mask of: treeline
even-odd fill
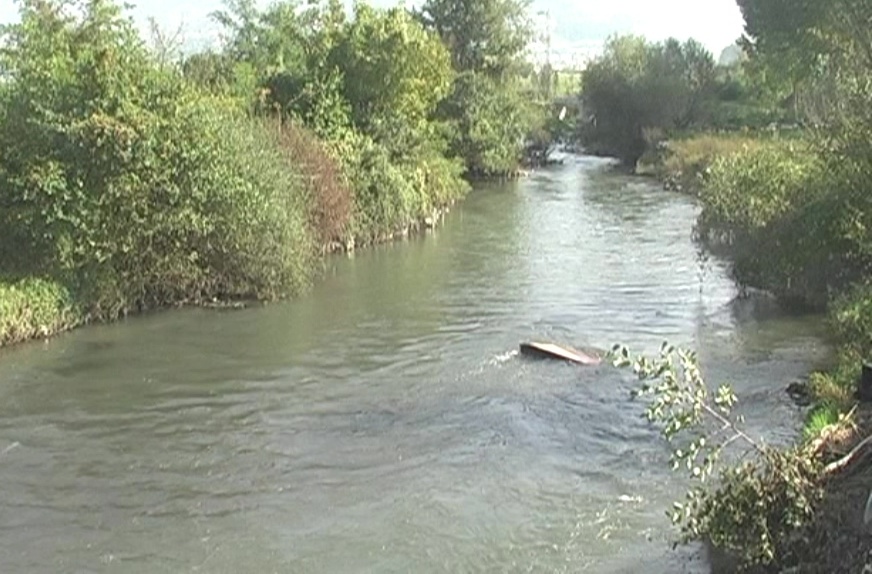
[[[526,134],[535,126],[538,113],[521,87],[522,56],[530,33],[522,2],[511,0],[428,0],[418,11],[380,10],[359,2],[350,18],[339,0],[312,2],[280,1],[261,11],[252,0],[231,0],[215,15],[227,39],[220,49],[177,58],[167,46],[149,47],[113,0],[20,0],[20,21],[1,30],[0,81],[0,343],[46,334],[89,320],[113,319],[130,312],[184,303],[288,296],[306,287],[320,268],[319,255],[326,250],[376,242],[413,231],[423,220],[467,193],[466,176],[504,174],[517,168]]]
[[[758,129],[774,123],[782,123],[790,119],[789,103],[780,86],[742,52],[738,59],[721,64],[698,42],[691,40],[682,43],[675,39],[654,43],[641,36],[612,36],[605,44],[603,54],[589,65],[582,74],[582,98],[586,116],[580,123],[579,135],[582,142],[590,151],[614,156],[631,166],[668,136],[691,131],[710,130]]]

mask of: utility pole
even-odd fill
[[[537,15],[545,17],[545,33],[546,53],[545,70],[547,70],[546,87],[546,95],[550,100],[552,92],[552,85],[551,87],[553,72],[551,61],[552,38],[550,10],[538,11]]]
[[[551,71],[551,61],[552,39],[551,21],[550,14],[550,10],[545,10],[546,26],[546,65]]]

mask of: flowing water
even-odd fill
[[[429,236],[329,260],[328,275],[310,294],[294,301],[242,311],[173,311],[80,330],[47,342],[23,345],[0,354],[0,572],[327,572],[706,572],[705,558],[694,549],[672,552],[673,531],[664,512],[685,486],[668,471],[668,447],[641,417],[643,405],[630,399],[633,378],[606,366],[587,368],[520,358],[515,351],[521,340],[544,339],[604,349],[619,341],[636,350],[655,351],[663,340],[698,348],[709,379],[735,383],[752,430],[773,440],[790,440],[801,418],[782,389],[824,355],[817,318],[789,318],[764,300],[733,301],[736,294],[722,261],[700,261],[690,235],[697,208],[689,197],[666,193],[650,182],[616,174],[605,160],[568,156],[565,165],[538,172],[524,181],[480,187]]]

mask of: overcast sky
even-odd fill
[[[673,36],[682,40],[693,37],[705,44],[717,57],[722,49],[738,38],[742,32],[742,18],[734,0],[533,0],[533,11],[548,11],[552,22],[554,51],[598,48],[607,35],[615,32],[642,34],[654,41]],[[134,7],[132,14],[140,25],[144,26],[149,16],[154,16],[163,27],[175,29],[183,23],[187,43],[199,45],[215,36],[215,27],[208,18],[208,14],[222,6],[221,0],[133,0]],[[0,0],[0,22],[8,22],[17,18],[17,3],[12,0]],[[371,0],[372,4],[385,7],[404,3],[400,0]],[[262,4],[269,4],[268,0],[260,0]],[[411,0],[407,5],[418,4]]]

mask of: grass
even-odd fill
[[[681,177],[695,177],[703,172],[716,158],[728,156],[747,149],[754,149],[766,144],[758,138],[740,134],[700,134],[689,138],[670,140],[667,145],[667,153],[662,165],[663,175],[673,175]]]
[[[822,402],[814,406],[807,414],[803,431],[804,436],[808,440],[812,440],[822,435],[829,429],[839,423],[842,412],[839,406],[835,404],[827,402]]]
[[[729,156],[745,150],[761,149],[767,146],[777,146],[789,142],[794,142],[801,138],[801,134],[762,133],[746,131],[739,132],[706,132],[674,136],[664,141],[661,134],[648,134],[649,149],[639,162],[639,172],[651,174],[666,182],[668,187],[698,196],[707,169],[716,159]],[[657,141],[664,142],[658,147]]]
[[[872,285],[863,282],[832,300],[829,306],[829,322],[835,337],[837,348],[835,364],[825,372],[813,373],[809,380],[809,390],[816,405],[828,405],[845,412],[852,408],[856,401],[854,396],[863,362],[872,355],[872,299]]]

